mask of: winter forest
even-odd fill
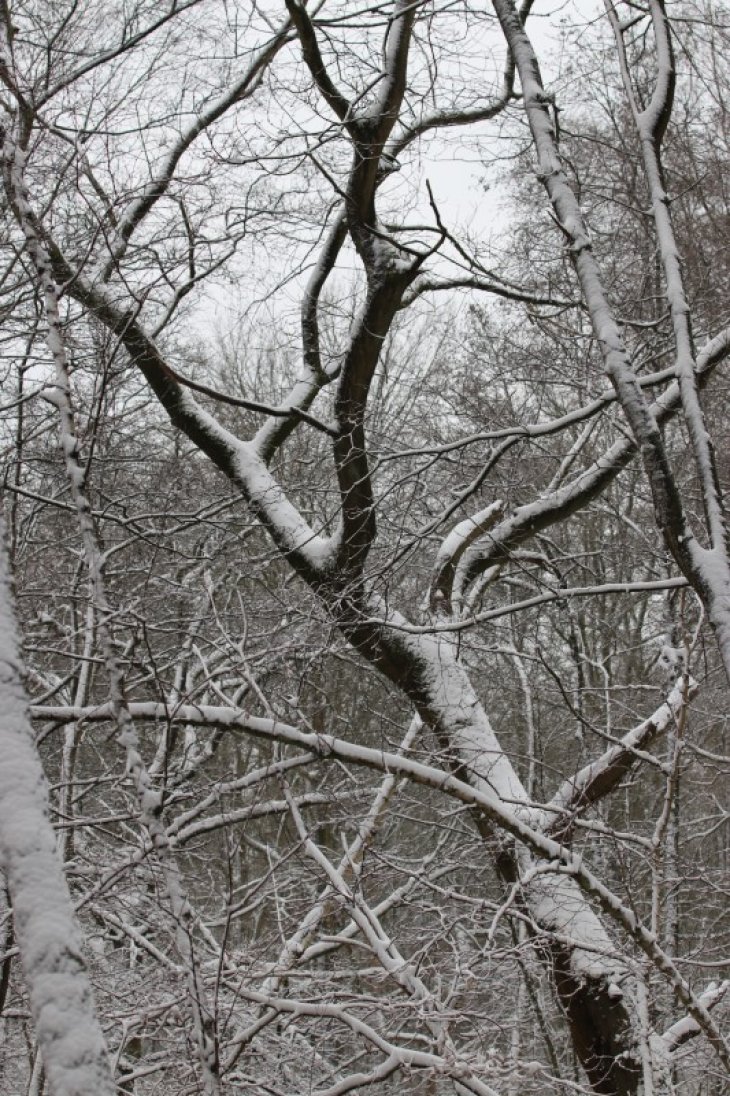
[[[726,1096],[730,1091],[730,535],[724,497],[730,489],[730,8],[721,0],[0,0],[0,1096]]]

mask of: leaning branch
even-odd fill
[[[611,2],[604,0],[618,50],[621,75],[640,141],[660,256],[676,346],[676,369],[685,419],[699,477],[711,546],[723,555],[727,572],[728,533],[715,453],[700,403],[689,306],[684,285],[680,257],[673,226],[662,158],[662,142],[672,110],[676,80],[676,72],[670,27],[663,0],[650,0],[658,64],[656,83],[649,103],[643,111],[639,109],[633,90],[629,65],[621,25]]]
[[[531,537],[581,510],[602,493],[613,480],[626,468],[637,453],[638,446],[633,438],[623,437],[607,450],[592,464],[572,480],[533,502],[520,506],[491,532],[487,543],[472,555],[470,562],[470,580],[495,563],[503,561],[512,550]],[[730,355],[730,327],[727,327],[705,345],[697,357],[698,384],[705,386],[716,367]],[[659,425],[666,423],[676,414],[682,403],[678,385],[675,381],[650,407]]]
[[[568,840],[576,818],[591,806],[609,794],[636,764],[638,750],[643,750],[675,721],[697,691],[697,684],[690,679],[679,679],[664,703],[649,717],[625,735],[598,758],[566,780],[535,821],[536,825],[550,835],[562,841]]]

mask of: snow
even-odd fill
[[[476,787],[498,797],[504,804],[528,804],[528,797],[511,763],[505,754],[464,668],[457,659],[453,639],[447,635],[410,635],[401,632],[397,640],[409,651],[420,668],[432,724],[445,736],[454,754],[465,767]],[[389,612],[386,625],[397,628],[406,623],[397,613]]]
[[[566,942],[570,949],[570,963],[572,971],[578,979],[603,983],[613,987],[628,976],[628,970],[622,957],[584,895],[570,876],[555,872],[537,874],[528,891],[529,911],[539,929],[555,934],[561,942]],[[620,999],[623,994],[608,993],[612,1000]]]

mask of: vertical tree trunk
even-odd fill
[[[96,1011],[70,898],[57,854],[55,838],[47,813],[47,791],[39,759],[34,748],[22,678],[19,643],[11,601],[9,572],[3,536],[0,528],[0,786],[0,866],[5,874],[13,911],[15,936],[29,993],[34,1024],[51,1096],[113,1096],[115,1088],[103,1035]]]

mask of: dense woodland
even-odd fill
[[[730,1090],[730,805],[730,545],[724,497],[730,488],[730,12],[723,0],[490,0],[3,0],[0,4],[0,432],[4,545],[0,568],[0,1086],[6,1096],[343,1096],[347,1093],[479,1096],[722,1096]]]

